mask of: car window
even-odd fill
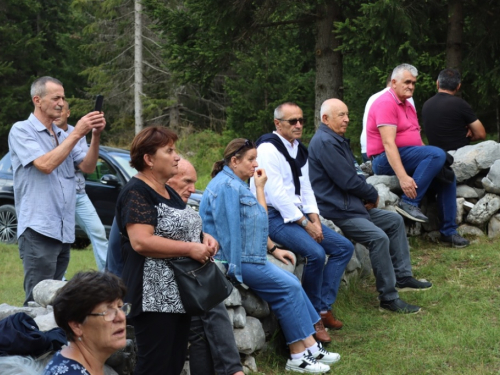
[[[103,159],[99,157],[94,172],[89,174],[84,174],[86,180],[89,181],[95,182],[99,182],[103,175],[110,174],[117,175],[115,168]]]
[[[137,174],[137,170],[134,168],[130,166],[130,155],[125,153],[110,153],[117,164],[118,164],[125,170],[128,175],[129,178]]]
[[[12,173],[12,165],[10,155],[10,153],[7,153],[0,161],[0,172],[7,173]]]

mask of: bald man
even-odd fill
[[[190,371],[191,375],[244,375],[230,320],[223,302],[204,315],[192,317],[189,339],[190,345],[189,349]],[[195,169],[189,161],[181,159],[178,164],[178,173],[167,182],[181,197],[185,204],[195,190],[195,184],[197,180],[197,174]],[[109,240],[107,269],[120,277],[123,265],[121,261],[120,233],[114,220]]]
[[[348,107],[339,99],[328,99],[322,105],[320,114],[322,123],[310,142],[309,149],[309,163],[311,184],[315,194],[320,213],[324,217],[334,222],[343,232],[345,236],[364,245],[369,249],[371,262],[376,281],[376,286],[379,293],[380,309],[401,313],[416,313],[420,311],[420,307],[408,304],[399,298],[398,291],[425,290],[432,288],[432,283],[419,281],[413,278],[408,242],[402,217],[394,212],[378,209],[379,197],[376,189],[367,183],[351,150],[349,140],[344,137],[349,124]]]

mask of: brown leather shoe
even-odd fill
[[[314,326],[316,333],[314,334],[315,338],[318,342],[325,343],[330,343],[331,339],[326,330],[323,324],[322,320],[321,320],[317,322],[319,323],[314,324]]]
[[[327,327],[335,330],[339,330],[343,327],[343,323],[335,318],[330,310],[325,313],[321,313],[321,319],[325,327]]]

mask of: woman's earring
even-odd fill
[[[151,171],[153,169],[153,165],[151,165],[150,168]]]

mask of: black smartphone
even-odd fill
[[[104,97],[101,95],[97,95],[96,97],[94,111],[97,111],[102,112],[102,108]]]

